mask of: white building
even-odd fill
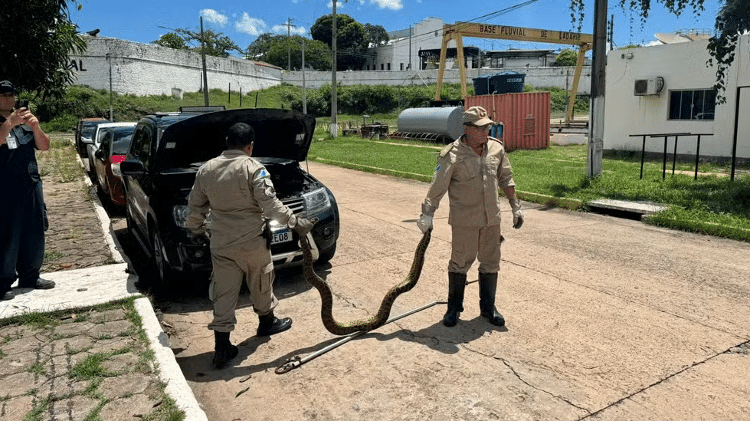
[[[362,70],[379,70],[390,71],[421,70],[420,50],[440,50],[443,36],[443,21],[439,18],[428,18],[416,24],[411,28],[387,33],[391,39],[387,44],[378,46],[368,51],[372,53],[365,63]]]
[[[121,94],[149,95],[168,94],[175,92],[199,92],[203,85],[202,59],[199,53],[187,50],[177,50],[153,44],[146,44],[111,38],[86,36],[87,50],[80,55],[70,55],[70,67],[76,74],[75,84],[88,86],[95,89],[110,89]],[[209,89],[217,89],[247,92],[281,84],[281,69],[262,62],[244,60],[232,57],[223,58],[206,56],[207,77]]]
[[[725,104],[715,104],[716,67],[706,67],[710,56],[707,50],[708,40],[701,40],[646,47],[610,51],[607,58],[604,139],[604,150],[618,150],[641,151],[643,138],[629,135],[675,133],[712,134],[712,136],[702,136],[699,153],[701,157],[732,158],[735,141],[735,127],[737,127],[736,158],[750,159],[750,67],[750,36],[745,35],[740,38],[734,61],[726,76]],[[680,136],[677,145],[677,154],[695,156],[697,136]],[[664,149],[664,138],[646,137],[646,152],[662,153]],[[668,138],[668,154],[674,151],[674,136]]]

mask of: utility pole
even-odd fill
[[[302,38],[302,73],[303,95],[303,113],[307,115],[307,105],[306,94],[305,71],[305,49],[306,39]]]
[[[588,149],[586,173],[587,177],[594,177],[602,174],[603,144],[603,136],[605,109],[604,110],[605,98],[606,50],[607,26],[607,0],[596,0],[595,6],[594,33],[592,63],[591,92],[591,112],[589,120],[589,134]]]
[[[409,29],[410,33],[409,40],[409,51],[408,70],[411,71],[412,69],[412,37],[413,31],[411,25],[410,25]]]
[[[288,65],[287,70],[291,72],[291,47],[289,41],[288,44]],[[288,41],[290,38],[290,28],[294,26],[295,25],[291,25],[292,19],[288,17],[287,26],[286,24],[288,31]]]
[[[109,119],[110,121],[114,121],[113,116],[113,112],[112,89],[112,69],[111,58],[110,53],[106,53],[106,58],[108,62],[109,66]]]
[[[201,37],[201,54],[202,58],[203,78],[204,98],[205,106],[209,106],[209,100],[207,78],[206,64],[205,51],[205,44],[203,26],[203,20],[201,15],[200,19]]]
[[[331,134],[335,139],[337,136],[337,84],[336,80],[337,64],[337,35],[336,12],[336,8],[337,0],[333,0],[332,3],[333,6],[332,11],[333,20],[332,18],[332,83],[331,102],[331,123],[330,130]]]

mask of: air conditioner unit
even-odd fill
[[[638,96],[657,95],[661,92],[664,86],[664,79],[661,77],[654,77],[656,78],[643,79],[639,79],[635,80],[634,91],[634,95]]]

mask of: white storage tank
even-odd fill
[[[448,137],[453,140],[457,139],[463,134],[462,117],[464,109],[461,105],[456,107],[407,108],[398,115],[398,131],[405,133],[429,133]]]

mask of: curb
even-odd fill
[[[174,399],[177,407],[185,412],[185,421],[208,421],[206,414],[200,407],[179,366],[169,345],[169,338],[163,330],[154,312],[149,299],[144,297],[136,299],[134,303],[136,309],[141,316],[143,327],[158,363],[157,371],[161,380],[166,384],[165,392]]]
[[[206,414],[200,407],[179,366],[176,361],[174,354],[169,345],[169,339],[158,320],[149,299],[144,297],[135,300],[134,305],[142,320],[143,327],[158,365],[157,370],[159,377],[166,385],[165,392],[174,400],[177,407],[185,412],[185,421],[208,421]],[[130,261],[123,257],[119,251],[121,247],[113,233],[111,222],[98,196],[79,155],[76,155],[77,160],[85,172],[84,180],[89,190],[96,213],[102,227],[105,238],[115,261],[127,263],[128,269],[133,267]],[[131,275],[137,280],[137,275],[130,271]]]

